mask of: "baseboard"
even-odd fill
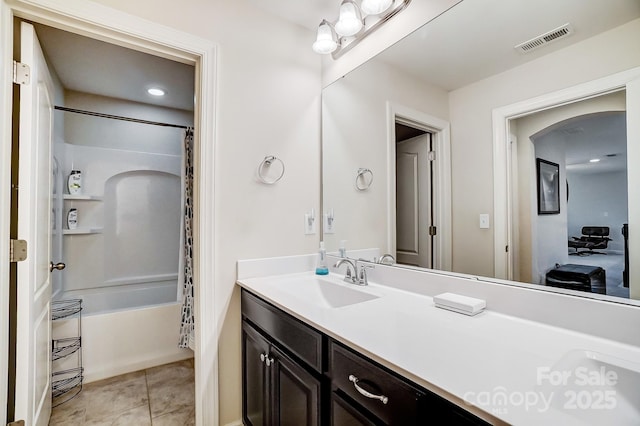
[[[243,426],[243,424],[241,420],[238,420],[233,422],[225,424],[224,426]]]

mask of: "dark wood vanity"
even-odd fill
[[[335,425],[423,425],[427,424],[482,425],[489,424],[457,405],[416,384],[286,313],[243,288],[242,292],[243,424],[252,426],[265,425]]]

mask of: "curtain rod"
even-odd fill
[[[159,122],[152,121],[133,118],[120,116],[101,113],[77,109],[70,108],[58,106],[53,107],[57,110],[99,117],[104,118],[119,120],[152,125],[185,129],[192,129],[192,127],[181,125]]]

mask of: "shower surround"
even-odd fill
[[[81,199],[62,195],[61,187],[56,188],[54,197],[65,199],[54,203],[60,211],[55,212],[57,232],[63,232],[62,257],[67,266],[54,293],[54,299],[83,298],[83,355],[87,382],[193,356],[190,350],[177,349],[180,315],[178,272],[180,249],[180,228],[182,211],[181,178],[182,160],[181,156],[58,143],[57,158],[63,158],[60,172],[65,178],[72,170],[82,170],[84,184]],[[71,232],[60,226],[70,207],[78,209],[78,229]],[[54,328],[54,334],[63,332],[65,323]],[[57,179],[58,186],[63,179]]]

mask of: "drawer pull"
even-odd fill
[[[349,381],[353,382],[353,384],[355,388],[359,393],[368,398],[372,399],[376,399],[380,400],[383,404],[387,404],[388,402],[388,397],[387,397],[383,395],[376,395],[369,392],[360,387],[357,383],[358,383],[359,379],[353,375],[349,375]]]

